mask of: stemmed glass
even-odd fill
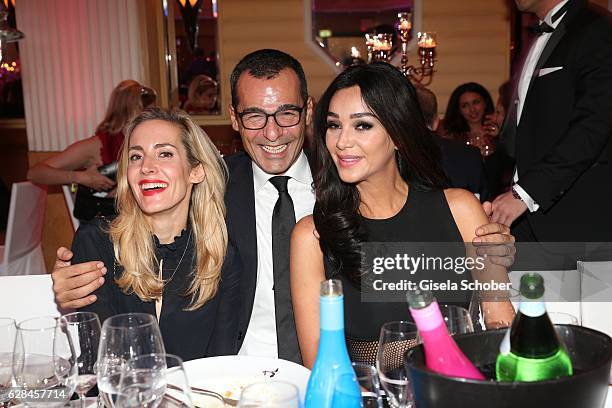
[[[382,326],[381,331],[377,356],[377,369],[381,383],[386,393],[390,405],[394,408],[411,408],[413,405],[413,399],[412,390],[410,386],[407,373],[404,367],[403,358],[406,351],[418,345],[418,333],[415,323],[404,321],[387,322]]]
[[[290,383],[281,381],[267,381],[252,384],[248,386],[242,391],[238,405],[238,407],[243,408],[300,408],[299,396],[299,392],[296,386]]]
[[[21,401],[28,407],[44,407],[63,406],[70,398],[75,390],[77,375],[76,356],[66,320],[61,317],[41,317],[26,320],[19,323],[14,347],[13,363],[12,367],[15,384],[22,395]]]
[[[193,408],[191,393],[181,358],[177,356],[168,354],[151,354],[133,357],[123,366],[116,406],[123,408],[138,408],[142,407],[149,408]]]
[[[97,360],[101,329],[100,322],[97,315],[91,312],[75,312],[63,316],[66,320],[68,324],[68,329],[71,335],[73,342],[77,359],[78,374],[76,388],[76,392],[79,396],[81,408],[86,407],[86,394],[96,383],[95,365]]]
[[[103,323],[98,351],[97,374],[97,380],[100,398],[108,408],[113,408],[119,390],[120,382],[123,365],[132,358],[140,355],[166,353],[157,321],[153,315],[141,313],[128,313],[110,317]]]
[[[444,305],[439,305],[441,313],[444,319],[447,328],[450,335],[463,334],[475,332],[469,310],[462,307],[454,305]]]
[[[12,385],[12,367],[13,353],[16,334],[16,322],[11,318],[0,318],[0,407],[4,407],[6,403],[10,402],[9,393],[10,388]]]
[[[366,363],[357,362],[353,362],[352,365],[355,375],[351,374],[345,374],[340,377],[336,383],[334,393],[334,397],[332,403],[332,408],[338,408],[347,406],[346,402],[358,407],[369,408],[383,408],[383,402],[380,390],[380,384],[376,368]],[[352,401],[352,394],[345,391],[347,386],[352,388],[354,381],[357,381],[361,391],[361,398],[357,401]]]

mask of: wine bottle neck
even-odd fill
[[[523,297],[521,297],[519,308],[519,311],[523,314],[527,316],[534,317],[538,317],[544,315],[546,311],[545,303],[543,297],[538,299],[530,299]]]
[[[433,330],[439,327],[445,325],[444,320],[441,314],[438,303],[434,301],[426,307],[419,309],[410,309],[412,315],[414,320],[418,327],[419,331],[426,331]]]
[[[343,296],[327,296],[323,297],[320,297],[320,326],[321,330],[333,331],[338,330],[344,330],[344,319],[343,300]]]

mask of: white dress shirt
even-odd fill
[[[268,180],[275,176],[266,173],[253,162],[253,168],[257,247],[257,281],[252,312],[248,328],[239,355],[245,355],[278,358],[275,312],[272,244],[272,213],[279,195],[278,191]],[[291,177],[288,181],[288,190],[293,202],[296,221],[312,213],[315,197],[312,187],[312,176],[306,155],[302,152],[296,161],[284,175]]]
[[[552,34],[553,33],[541,33],[532,46],[526,60],[519,80],[518,88],[517,127],[520,121],[528,89],[533,77],[536,73],[534,71],[537,63],[544,49]],[[518,183],[518,170],[515,168],[514,179],[514,188],[523,201],[527,206],[530,212],[534,212],[538,210],[539,206],[533,199]],[[548,12],[543,21],[555,30],[564,17],[566,12],[552,23],[552,16],[566,4],[568,0],[563,0]]]

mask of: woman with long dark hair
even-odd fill
[[[495,151],[496,139],[499,133],[499,127],[495,122],[495,106],[489,93],[481,84],[470,82],[458,86],[452,93],[449,99],[441,131],[443,137],[449,138],[461,141],[479,148],[483,156],[487,156]]]
[[[362,262],[363,244],[377,242],[437,242],[456,243],[466,256],[464,242],[472,242],[477,227],[489,222],[479,202],[471,192],[458,189],[446,189],[446,178],[440,166],[440,153],[425,123],[414,88],[397,69],[386,63],[374,63],[349,68],[338,76],[327,89],[316,107],[314,125],[314,149],[316,202],[313,215],[304,218],[297,223],[292,236],[291,249],[291,290],[297,330],[304,364],[309,368],[313,365],[318,347],[319,323],[318,295],[320,282],[327,278],[340,279],[343,283],[345,301],[345,331],[351,359],[372,362],[376,353],[381,325],[386,321],[410,319],[406,302],[362,302],[362,284],[368,281],[369,272]],[[484,320],[491,325],[511,322],[514,312],[509,302],[499,302],[490,308]],[[489,276],[497,276],[497,281],[508,281],[504,267],[487,265]]]

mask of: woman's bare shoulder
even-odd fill
[[[293,231],[293,236],[302,239],[313,239],[318,240],[318,236],[315,225],[314,220],[312,215],[308,215],[299,220],[296,224]]]

